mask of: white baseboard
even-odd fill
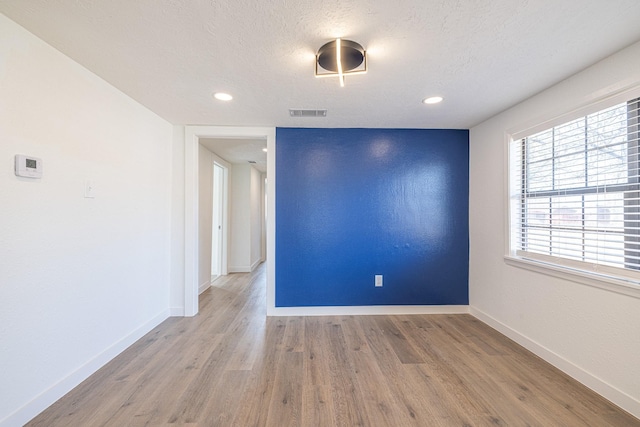
[[[169,316],[172,317],[184,317],[185,313],[185,311],[184,307],[171,307],[169,310]]]
[[[376,306],[324,306],[302,307],[268,307],[267,312],[267,316],[323,316],[346,315],[398,315],[421,314],[464,314],[469,313],[469,306],[463,305],[408,305]]]
[[[211,281],[209,280],[204,282],[199,285],[198,294],[199,295],[203,292],[207,290],[211,285]]]
[[[78,368],[72,373],[37,396],[4,419],[0,421],[0,427],[11,427],[24,425],[91,375],[143,336],[169,317],[169,310],[166,309],[130,333]]]
[[[228,268],[228,272],[231,273],[247,273],[251,272],[251,267],[249,266],[229,266]]]
[[[262,261],[263,260],[259,259],[252,264],[250,269],[252,273],[262,262]]]
[[[522,334],[474,307],[470,307],[470,313],[475,317],[484,323],[516,342],[570,376],[618,406],[636,417],[640,418],[640,401],[639,401],[600,379],[547,348],[523,335]]]

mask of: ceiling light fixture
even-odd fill
[[[421,101],[425,104],[435,104],[440,103],[443,99],[442,97],[438,96],[434,96],[432,97],[426,98]]]
[[[229,101],[233,99],[233,98],[230,94],[219,92],[218,92],[214,94],[214,96],[217,100],[224,101]]]
[[[316,56],[315,77],[338,77],[341,87],[344,87],[344,80],[346,75],[363,74],[367,72],[367,63],[366,52],[360,44],[350,40],[343,40],[339,38],[329,42],[320,47]]]
[[[263,153],[264,152],[267,152],[268,151],[267,148],[262,148]]]

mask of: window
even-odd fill
[[[640,189],[638,144],[639,140],[639,117],[640,97],[601,110],[512,141],[510,164],[510,251],[512,255],[570,267],[640,282]]]

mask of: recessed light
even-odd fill
[[[434,96],[432,97],[424,98],[422,102],[425,104],[435,104],[440,103],[443,99],[442,97],[438,96]]]
[[[218,92],[214,94],[214,96],[215,98],[221,101],[229,101],[233,99],[233,98],[230,94],[219,92]]]
[[[263,152],[267,152],[267,148],[263,148],[262,150]]]

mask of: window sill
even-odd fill
[[[628,280],[620,279],[615,277],[596,274],[574,269],[556,264],[552,264],[541,261],[506,255],[504,257],[506,264],[516,267],[559,278],[594,287],[640,299],[640,283]]]

